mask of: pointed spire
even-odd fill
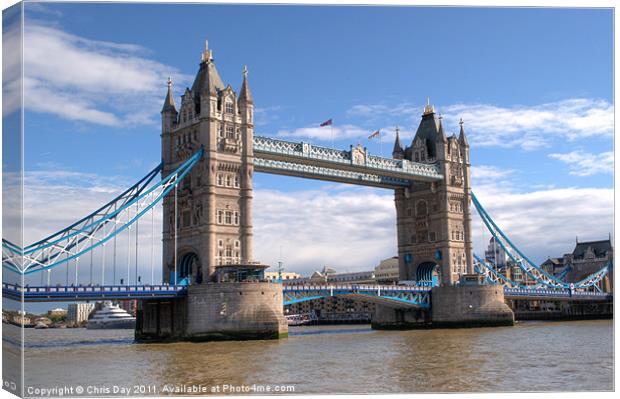
[[[213,61],[213,55],[211,50],[209,49],[208,44],[208,40],[205,40],[205,51],[202,53],[201,58],[201,63],[210,62],[208,61]]]
[[[441,113],[438,118],[438,126],[437,141],[444,142],[444,143],[448,141],[444,132],[442,121],[443,117],[442,119]]]
[[[464,123],[462,118],[460,118],[460,122],[459,123],[460,127],[459,142],[466,146],[470,146],[469,145],[464,132],[464,126],[463,128]]]
[[[435,113],[434,105],[433,107],[430,103],[430,97],[427,97],[427,103],[424,108],[423,116],[433,114]]]
[[[177,112],[175,105],[174,98],[172,91],[172,81],[170,77],[168,77],[167,85],[168,87],[167,93],[162,110],[162,113],[170,111],[174,113],[178,113]]]
[[[249,86],[247,77],[248,73],[247,65],[246,67],[244,64],[243,73],[243,80],[239,96],[239,102],[241,103],[245,102],[247,104],[252,104],[253,100]]]
[[[404,155],[404,151],[400,142],[399,133],[399,128],[397,125],[395,129],[396,133],[396,134],[394,146],[392,154],[393,158],[398,159],[403,159]]]

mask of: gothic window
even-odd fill
[[[240,243],[239,240],[235,240],[235,248],[239,248],[240,247]]]
[[[431,242],[435,242],[436,240],[436,233],[434,232],[430,232],[429,241]]]
[[[224,179],[222,174],[221,173],[217,175],[217,185],[219,186],[223,186],[224,184]]]
[[[228,225],[232,224],[232,211],[226,211],[225,214],[225,224],[229,224]]]
[[[226,128],[226,134],[227,138],[232,139],[236,138],[235,137],[234,128],[235,127],[231,125],[227,125]]]
[[[236,210],[234,213],[234,225],[239,225],[239,214]]]
[[[224,240],[220,239],[218,241],[218,247],[221,248],[223,247],[223,241]]]
[[[217,222],[218,224],[222,224],[223,222],[223,212],[222,210],[218,210],[217,213]]]
[[[229,245],[226,246],[226,251],[225,256],[228,257],[232,257],[232,247]]]
[[[414,156],[415,162],[419,162],[420,160],[419,154],[417,151]]]
[[[182,215],[182,218],[183,226],[186,227],[190,225],[190,212],[188,211],[184,211]]]
[[[234,178],[234,187],[236,187],[236,188],[240,187],[240,177],[237,173]]]
[[[225,112],[230,114],[234,113],[234,109],[233,104],[231,101],[226,101],[225,106]]]
[[[220,123],[218,130],[218,135],[220,138],[224,138],[224,132],[223,127]]]
[[[417,217],[426,216],[428,212],[427,207],[426,201],[422,200],[416,204],[416,215]]]

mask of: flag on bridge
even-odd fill
[[[320,124],[320,127],[331,126],[332,124],[332,120],[331,118],[329,119],[324,122]]]
[[[378,130],[372,133],[372,134],[368,136],[368,139],[372,139],[376,137],[379,137],[380,135],[380,130]]]

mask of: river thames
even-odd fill
[[[270,389],[269,393],[376,393],[609,390],[613,390],[613,325],[611,320],[570,322],[522,322],[513,327],[401,331],[376,331],[365,325],[314,326],[291,327],[289,338],[277,341],[256,341],[150,344],[133,343],[133,330],[26,329],[25,365],[27,372],[25,383],[27,396],[39,396],[61,387],[81,388],[83,395],[148,395],[200,393],[259,393],[258,389]],[[5,361],[17,360],[15,341],[8,337],[3,343]],[[4,324],[5,336],[18,338],[18,328]]]

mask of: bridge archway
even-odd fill
[[[201,275],[200,271],[199,260],[198,256],[195,252],[189,251],[191,252],[187,252],[180,257],[177,269],[177,282],[181,282],[185,281],[189,283],[193,275],[196,280],[199,280]]]
[[[441,281],[441,271],[440,267],[437,263],[433,262],[423,262],[417,266],[415,273],[415,279],[420,285],[427,286],[437,286]]]

